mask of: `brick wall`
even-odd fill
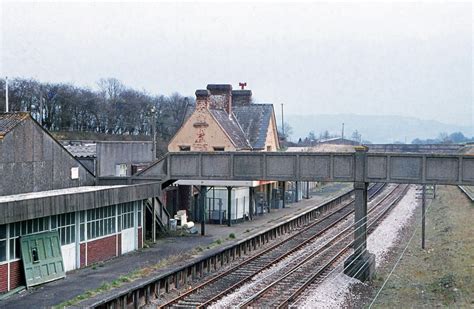
[[[87,243],[87,261],[88,265],[115,257],[116,253],[116,235],[111,236],[107,237],[97,240],[91,241]]]
[[[13,289],[25,284],[24,273],[22,262],[21,260],[10,263],[10,289]]]
[[[142,229],[140,226],[138,229],[138,249],[142,248],[143,247],[142,236]]]
[[[85,243],[81,243],[80,246],[80,266],[81,268],[86,266],[86,245]]]
[[[0,292],[6,292],[8,288],[8,281],[7,283],[8,277],[8,266],[7,264],[4,264],[0,265]]]
[[[121,234],[118,234],[117,236],[118,240],[117,242],[118,246],[118,251],[117,249],[118,255],[121,255]]]

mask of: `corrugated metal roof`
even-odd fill
[[[12,112],[10,113],[0,113],[0,138],[1,138],[11,131],[20,123],[29,117],[29,113],[25,112]]]
[[[253,149],[264,149],[268,129],[273,112],[273,104],[251,104],[249,105],[233,107],[233,112],[240,125],[251,145]]]
[[[69,145],[64,146],[74,157],[79,158],[87,158],[87,157],[91,158],[96,157],[96,145],[95,143],[91,143],[89,144]]]
[[[243,131],[241,127],[233,115],[229,115],[225,110],[209,109],[211,113],[216,120],[221,126],[231,139],[238,149],[250,149],[252,148]]]

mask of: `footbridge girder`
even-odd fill
[[[137,178],[155,177],[163,181],[176,180],[260,180],[287,181],[361,182],[407,183],[420,184],[474,185],[474,156],[447,154],[395,153],[368,153],[366,147],[359,147],[356,152],[349,153],[339,152],[324,153],[252,152],[190,152],[168,153],[164,158],[141,173]],[[364,164],[363,168],[356,165],[357,157],[361,157]]]

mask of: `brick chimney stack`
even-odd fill
[[[204,89],[199,89],[201,90],[196,90],[195,94],[196,96],[196,109],[208,109],[209,107],[209,101],[210,93],[208,90]]]
[[[229,84],[210,84],[206,86],[211,95],[209,100],[210,108],[215,109],[219,109],[224,110],[230,115],[232,111],[232,86]]]
[[[252,98],[252,91],[250,90],[233,90],[232,93],[232,104],[235,106],[247,106],[251,104]]]

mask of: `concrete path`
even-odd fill
[[[151,275],[155,276],[168,271],[180,264],[185,263],[187,259],[218,249],[217,241],[221,239],[221,245],[227,245],[275,225],[310,208],[351,189],[352,184],[331,183],[314,193],[311,199],[305,199],[297,203],[288,204],[285,209],[272,210],[265,215],[257,216],[254,220],[236,224],[230,227],[222,225],[206,225],[206,236],[197,235],[178,237],[168,237],[160,240],[149,248],[133,252],[96,265],[67,273],[67,277],[29,290],[25,290],[0,302],[0,307],[17,308],[27,308],[50,307],[60,304],[88,291],[94,291],[100,288],[103,284],[112,282],[122,276],[129,276],[132,272],[146,268],[162,266]],[[235,234],[235,239],[228,239],[231,233]],[[125,287],[127,283],[119,288],[121,289]],[[198,223],[197,227],[200,232],[200,227]],[[210,250],[205,249],[212,246]]]

